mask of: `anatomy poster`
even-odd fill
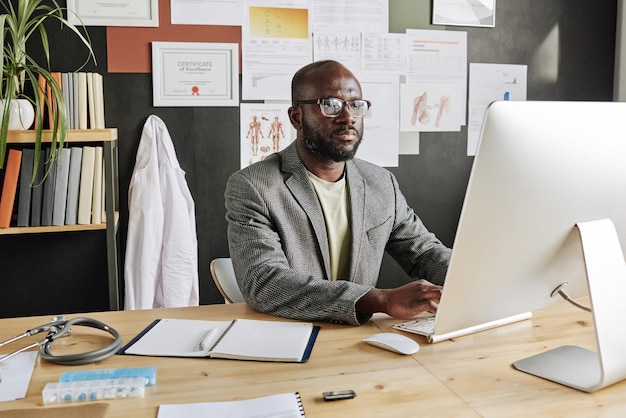
[[[278,104],[242,103],[240,107],[241,151],[241,168],[262,160],[272,153],[282,150],[292,141],[292,131],[288,116],[287,110],[291,104]]]

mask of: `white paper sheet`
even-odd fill
[[[389,76],[369,77],[359,77],[363,93],[363,98],[372,101],[372,106],[364,119],[364,133],[362,142],[357,152],[356,157],[384,167],[397,167],[399,163],[399,144],[398,101],[399,77]]]
[[[354,72],[358,72],[361,67],[361,34],[357,31],[341,30],[330,32],[318,32],[314,33],[313,46],[313,57],[315,61],[326,60],[334,60],[339,62]]]
[[[376,74],[399,75],[404,76],[407,72],[407,59],[406,38],[406,34],[390,33],[373,33],[369,32],[362,34],[362,49],[361,68],[363,74]]]
[[[213,417],[244,418],[265,418],[269,417],[284,418],[292,418],[303,417],[304,413],[298,392],[280,394],[245,400],[217,402],[212,402],[181,404],[168,404],[160,405],[157,418],[175,418],[184,417],[188,418]]]
[[[428,102],[442,106],[442,99],[447,99],[448,113],[458,120],[443,128],[435,126],[437,110],[431,117],[432,123],[425,124],[417,131],[428,131],[459,130],[448,127],[465,125],[467,94],[467,33],[462,31],[420,30],[406,30],[407,44],[408,65],[407,84],[419,84],[418,89],[429,93],[427,95]],[[413,115],[414,100],[402,103],[402,114]]]
[[[212,25],[241,26],[243,18],[243,0],[170,0],[171,20],[171,24],[189,24]]]
[[[475,155],[485,112],[488,105],[495,100],[503,100],[522,101],[526,100],[527,88],[527,65],[470,63],[469,101],[468,106],[469,111],[468,126],[467,155]]]
[[[495,0],[433,0],[433,24],[465,26],[495,27]]]
[[[0,401],[9,401],[24,398],[26,395],[36,360],[38,355],[38,351],[28,351],[17,354],[5,361],[0,361]]]
[[[321,32],[335,32],[339,30],[353,30],[358,33],[366,27],[368,31],[385,33],[388,32],[389,22],[389,0],[359,0],[358,4],[351,0],[314,0],[312,7],[312,29],[314,33]]]
[[[312,61],[312,45],[309,18],[309,0],[301,0],[281,1],[277,0],[247,0],[244,12],[244,25],[242,29],[242,100],[291,100],[290,86],[292,78],[296,71]]]

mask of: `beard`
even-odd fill
[[[317,129],[313,127],[305,120],[302,121],[302,142],[305,149],[310,153],[321,159],[330,159],[336,162],[343,162],[353,159],[362,140],[363,132],[352,126],[345,126],[331,132],[329,136],[325,136]],[[358,140],[351,149],[345,149],[337,147],[332,140],[333,136],[351,128],[356,133]]]

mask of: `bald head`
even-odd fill
[[[309,99],[309,91],[318,87],[325,77],[331,76],[336,78],[349,77],[357,80],[353,73],[340,63],[333,60],[324,60],[322,61],[316,61],[305,66],[300,69],[294,74],[291,85],[292,93],[292,102]]]

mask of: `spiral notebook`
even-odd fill
[[[117,353],[150,356],[191,357],[199,357],[244,360],[286,362],[304,362],[308,360],[318,333],[319,327],[307,322],[293,322],[238,319],[230,321],[214,321],[179,319],[157,319]]]
[[[173,418],[184,417],[188,418],[205,417],[219,417],[240,418],[263,417],[305,417],[304,410],[299,392],[291,392],[244,400],[217,402],[210,402],[179,404],[164,404],[159,406],[157,418]]]

